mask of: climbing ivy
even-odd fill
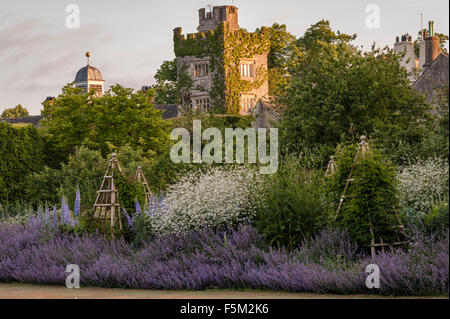
[[[241,59],[250,58],[256,55],[268,54],[270,48],[270,44],[267,28],[262,28],[260,33],[250,33],[242,29],[238,30],[231,30],[228,23],[224,22],[219,25],[215,31],[202,32],[194,34],[182,35],[182,29],[177,27],[174,31],[174,46],[176,57],[194,56],[198,58],[210,57],[210,68],[213,75],[213,84],[209,93],[214,110],[219,113],[227,113],[233,115],[239,115],[241,93],[248,92],[261,87],[267,79],[267,70],[260,66],[256,71],[256,79],[252,81],[241,79],[240,66]]]

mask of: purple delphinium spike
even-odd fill
[[[56,207],[54,205],[53,210],[53,224],[55,227],[58,223],[58,219],[56,211]]]
[[[46,204],[44,215],[44,223],[47,224],[49,223],[50,218],[49,209],[47,205]]]
[[[64,225],[65,223],[65,208],[66,204],[65,203],[65,198],[63,195],[62,199],[61,210],[60,216],[61,220],[61,225]]]
[[[123,209],[123,213],[126,218],[127,222],[130,227],[133,227],[133,221],[130,217],[126,210],[127,209]]]
[[[133,222],[134,222],[138,215],[139,216],[142,212],[142,211],[139,201],[136,201],[136,205],[135,203],[136,209],[135,214],[133,214]]]
[[[32,214],[33,213],[30,213],[28,219],[28,225],[30,226],[34,224],[34,218]]]
[[[136,201],[136,214],[137,216],[141,214],[142,212],[141,207],[139,201]]]
[[[65,222],[68,226],[69,225],[73,224],[72,215],[71,217],[69,206],[66,204],[64,211],[65,213]]]
[[[42,211],[41,207],[38,207],[36,219],[36,223],[39,224],[41,224],[42,216],[41,209]]]
[[[76,196],[74,210],[74,216],[78,216],[78,215],[80,212],[80,207],[81,199],[79,187],[78,189],[77,187]]]

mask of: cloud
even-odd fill
[[[41,107],[40,103],[49,95],[57,95],[60,89],[67,83],[72,81],[78,68],[82,66],[84,60],[83,53],[90,48],[94,48],[100,51],[110,43],[113,37],[104,26],[97,24],[86,25],[79,29],[67,29],[42,19],[34,18],[27,18],[16,20],[7,18],[11,15],[5,14],[0,21],[0,64],[2,68],[0,75],[0,83],[2,90],[0,97],[0,108],[10,107],[19,103],[28,106],[32,113],[37,114]]]

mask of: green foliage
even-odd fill
[[[161,152],[167,144],[168,138],[168,124],[161,117],[161,111],[155,109],[149,101],[151,97],[141,91],[135,92],[131,89],[125,88],[119,85],[114,86],[101,98],[93,98],[93,92],[83,93],[81,89],[68,85],[63,88],[63,93],[56,98],[52,103],[46,103],[42,113],[45,117],[42,124],[56,150],[66,156],[74,152],[75,147],[84,143],[91,148],[100,150],[104,156],[110,153],[119,147],[128,144],[135,148],[141,148],[149,158]]]
[[[145,193],[142,185],[134,181],[132,177],[122,175],[117,172],[114,175],[114,180],[119,190],[118,202],[121,204],[121,209],[126,209],[130,216],[134,214],[136,210],[136,202],[138,202],[144,207],[146,199],[145,198]]]
[[[432,211],[424,216],[423,219],[424,226],[428,233],[440,235],[445,233],[449,228],[449,208],[448,204],[444,206],[439,206],[435,207]]]
[[[305,35],[298,40],[299,52],[289,65],[291,78],[283,96],[279,98],[279,102],[287,107],[281,127],[282,144],[294,149],[311,148],[318,144],[328,145],[329,156],[336,145],[343,141],[353,141],[361,134],[372,136],[376,131],[378,143],[385,143],[397,132],[407,128],[412,129],[427,125],[429,118],[426,111],[429,107],[422,96],[411,90],[406,70],[399,65],[399,57],[390,49],[374,49],[366,54],[358,50],[349,43],[356,37],[332,31],[327,21],[321,21],[306,31]]]
[[[390,139],[385,139],[383,143],[380,147],[381,152],[397,165],[402,166],[407,165],[416,160],[425,160],[429,158],[437,157],[443,159],[449,159],[449,93],[448,86],[442,90],[443,92],[441,102],[436,108],[438,114],[430,125],[413,125],[392,133]]]
[[[67,163],[63,164],[60,169],[52,169],[47,167],[43,170],[32,174],[27,180],[27,200],[31,203],[47,203],[50,205],[58,205],[63,195],[69,204],[73,206],[77,187],[80,189],[81,197],[81,211],[90,210],[95,201],[97,193],[96,192],[100,186],[107,167],[110,154],[104,158],[100,151],[90,149],[86,146],[76,147],[74,154],[70,155]],[[130,177],[134,176],[138,166],[142,166],[145,175],[148,176],[151,163],[140,150],[134,150],[130,145],[125,145],[117,150],[117,157],[125,174]]]
[[[160,68],[156,72],[155,78],[157,82],[153,87],[155,94],[155,104],[174,104],[178,103],[177,76],[177,70],[176,59],[171,61],[164,61]]]
[[[282,160],[278,171],[275,175],[267,178],[264,203],[260,207],[254,220],[256,228],[268,239],[270,243],[293,249],[303,241],[307,240],[317,232],[325,227],[331,220],[331,207],[324,191],[324,183],[323,172],[308,168],[302,160],[295,155],[289,155]]]
[[[21,106],[23,105],[19,104],[13,108],[8,108],[4,110],[0,117],[1,118],[6,118],[11,119],[25,117],[29,116],[29,113],[27,109]]]
[[[371,146],[371,150],[366,152],[363,159],[362,153],[358,158],[352,177],[354,181],[350,183],[346,191],[345,198],[337,219],[337,225],[347,230],[354,241],[361,247],[369,245],[371,240],[370,230],[372,226],[377,243],[382,236],[384,242],[395,241],[395,228],[398,224],[395,214],[399,206],[396,186],[395,169]],[[343,192],[346,182],[353,165],[356,152],[356,145],[342,147],[336,154],[338,171],[329,179],[327,187],[337,210],[340,197]]]
[[[21,200],[17,200],[17,201],[9,203],[8,202],[0,203],[0,222],[6,222],[9,220],[19,221],[23,222],[27,221],[28,214],[34,210],[29,203],[25,201]]]
[[[141,247],[153,236],[151,231],[151,227],[148,220],[144,214],[140,214],[135,218],[133,226],[134,227],[130,237],[131,241],[135,247]]]
[[[41,170],[43,166],[43,141],[37,129],[30,125],[15,127],[6,123],[0,123],[0,203],[11,202],[24,198],[25,193],[23,185],[27,179],[29,174]]]

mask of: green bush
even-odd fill
[[[303,241],[308,240],[317,232],[327,225],[330,220],[330,205],[324,190],[324,172],[315,170],[306,167],[301,158],[294,155],[288,155],[281,161],[279,169],[275,175],[267,177],[265,193],[265,200],[259,208],[254,221],[256,227],[266,238],[271,244],[275,244],[279,246],[285,246],[289,249],[292,249]]]
[[[438,206],[434,208],[431,212],[427,214],[423,217],[423,221],[425,228],[428,233],[436,234],[438,235],[443,234],[447,230],[448,232],[449,226],[449,208],[448,204],[444,206]]]
[[[81,197],[81,211],[91,209],[94,203],[100,186],[108,165],[109,157],[103,157],[99,151],[91,149],[85,146],[76,147],[74,154],[70,155],[67,163],[61,165],[61,169],[56,169],[46,168],[40,172],[32,174],[28,179],[26,186],[27,200],[35,205],[38,203],[47,203],[50,205],[57,205],[61,202],[61,197],[65,196],[69,204],[73,205],[75,198],[77,187],[80,189]],[[138,166],[142,166],[145,176],[149,176],[149,170],[151,163],[140,150],[135,150],[127,145],[117,149],[117,157],[124,172],[132,180]]]
[[[27,179],[29,174],[40,171],[43,166],[43,141],[37,129],[31,125],[19,126],[15,126],[5,123],[0,123],[0,203],[11,202],[18,200],[23,199],[25,195],[24,184]]]
[[[372,224],[376,242],[379,242],[381,236],[384,242],[395,241],[396,236],[395,227],[399,225],[395,214],[399,206],[396,184],[395,169],[371,146],[371,150],[366,152],[363,159],[361,155],[351,177],[355,180],[349,184],[342,207],[337,218],[337,225],[348,231],[352,239],[361,247],[370,245],[371,240],[371,230]],[[329,179],[328,188],[336,208],[338,204],[354,161],[357,145],[343,146],[336,154],[338,171]]]

